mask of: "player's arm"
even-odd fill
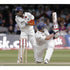
[[[47,36],[39,35],[40,34],[36,35],[36,38],[42,40],[47,40],[51,39],[54,35],[55,34],[51,34]]]
[[[20,20],[19,18],[15,18],[15,20],[20,28],[24,28],[27,24],[27,23],[24,19]]]
[[[50,35],[47,29],[44,29],[44,34],[45,32],[46,36],[45,40],[48,40],[51,39],[56,33],[53,31]]]
[[[31,13],[27,13],[27,17],[31,20],[28,21],[28,25],[33,25],[31,26],[35,25],[34,18],[34,17]]]
[[[50,35],[50,34],[46,28],[45,27],[44,32],[47,36]]]
[[[54,34],[52,34],[48,35],[45,39],[46,40],[48,40],[52,38],[53,36],[54,38]]]

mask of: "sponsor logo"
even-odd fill
[[[56,47],[62,47],[66,46],[66,41],[64,37],[60,36],[59,38],[55,39],[55,43]]]
[[[63,44],[62,39],[58,38],[56,39],[55,40],[55,45],[62,45]]]
[[[8,38],[5,36],[3,36],[3,40],[0,40],[0,48],[19,48],[19,41],[17,40],[14,41],[13,44],[10,44],[10,41],[6,39]]]

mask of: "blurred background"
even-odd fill
[[[40,22],[45,22],[43,23],[47,24],[47,28],[50,32],[50,29],[52,29],[52,12],[55,12],[53,11],[57,12],[58,18],[59,29],[60,31],[64,31],[65,35],[68,34],[70,34],[70,8],[69,10],[70,6],[70,5],[54,5],[56,4],[52,5],[48,5],[44,4],[45,5],[41,4],[36,5],[38,4],[34,5],[36,4],[30,4],[16,5],[11,4],[9,5],[0,5],[0,33],[13,34],[20,34],[20,30],[18,26],[15,21],[15,9],[17,6],[21,6],[23,8],[24,12],[28,12],[32,13],[35,17],[35,25],[34,28],[36,33],[37,28],[36,30],[36,25]]]
[[[66,4],[68,5],[64,4],[47,4],[49,5],[43,4],[24,4],[18,5],[20,4],[16,5],[18,4],[13,5],[15,4],[4,4],[6,5],[1,4],[0,7],[0,34],[13,35],[20,35],[21,32],[18,26],[15,21],[15,14],[16,16],[15,9],[16,7],[21,6],[23,8],[24,12],[28,12],[32,13],[35,17],[35,24],[34,29],[36,33],[37,29],[37,24],[42,22],[46,24],[47,25],[46,30],[47,28],[49,32],[53,29],[52,22],[52,12],[55,12],[53,11],[57,12],[57,22],[58,20],[60,34],[63,41],[62,41],[64,45],[64,47],[69,46],[70,48],[70,42],[69,44],[70,38],[70,5]]]

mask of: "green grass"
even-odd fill
[[[3,63],[17,63],[17,61],[18,51],[16,50],[10,50],[6,51],[0,51],[0,66],[5,66],[3,65],[10,66],[8,65],[15,66],[38,66],[36,65],[41,66],[46,66],[44,65],[51,66],[70,66],[70,64],[50,64],[51,63],[70,63],[70,50],[54,50],[54,52],[50,61],[49,64],[5,64]],[[35,63],[33,56],[33,50],[28,50],[28,61],[27,59],[28,63]],[[3,64],[1,64],[2,62]]]
[[[52,57],[50,62],[70,62],[70,50],[55,50]]]

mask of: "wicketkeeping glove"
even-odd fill
[[[28,25],[32,25],[31,26],[35,25],[35,24],[34,20],[30,20],[29,22],[28,20]]]

